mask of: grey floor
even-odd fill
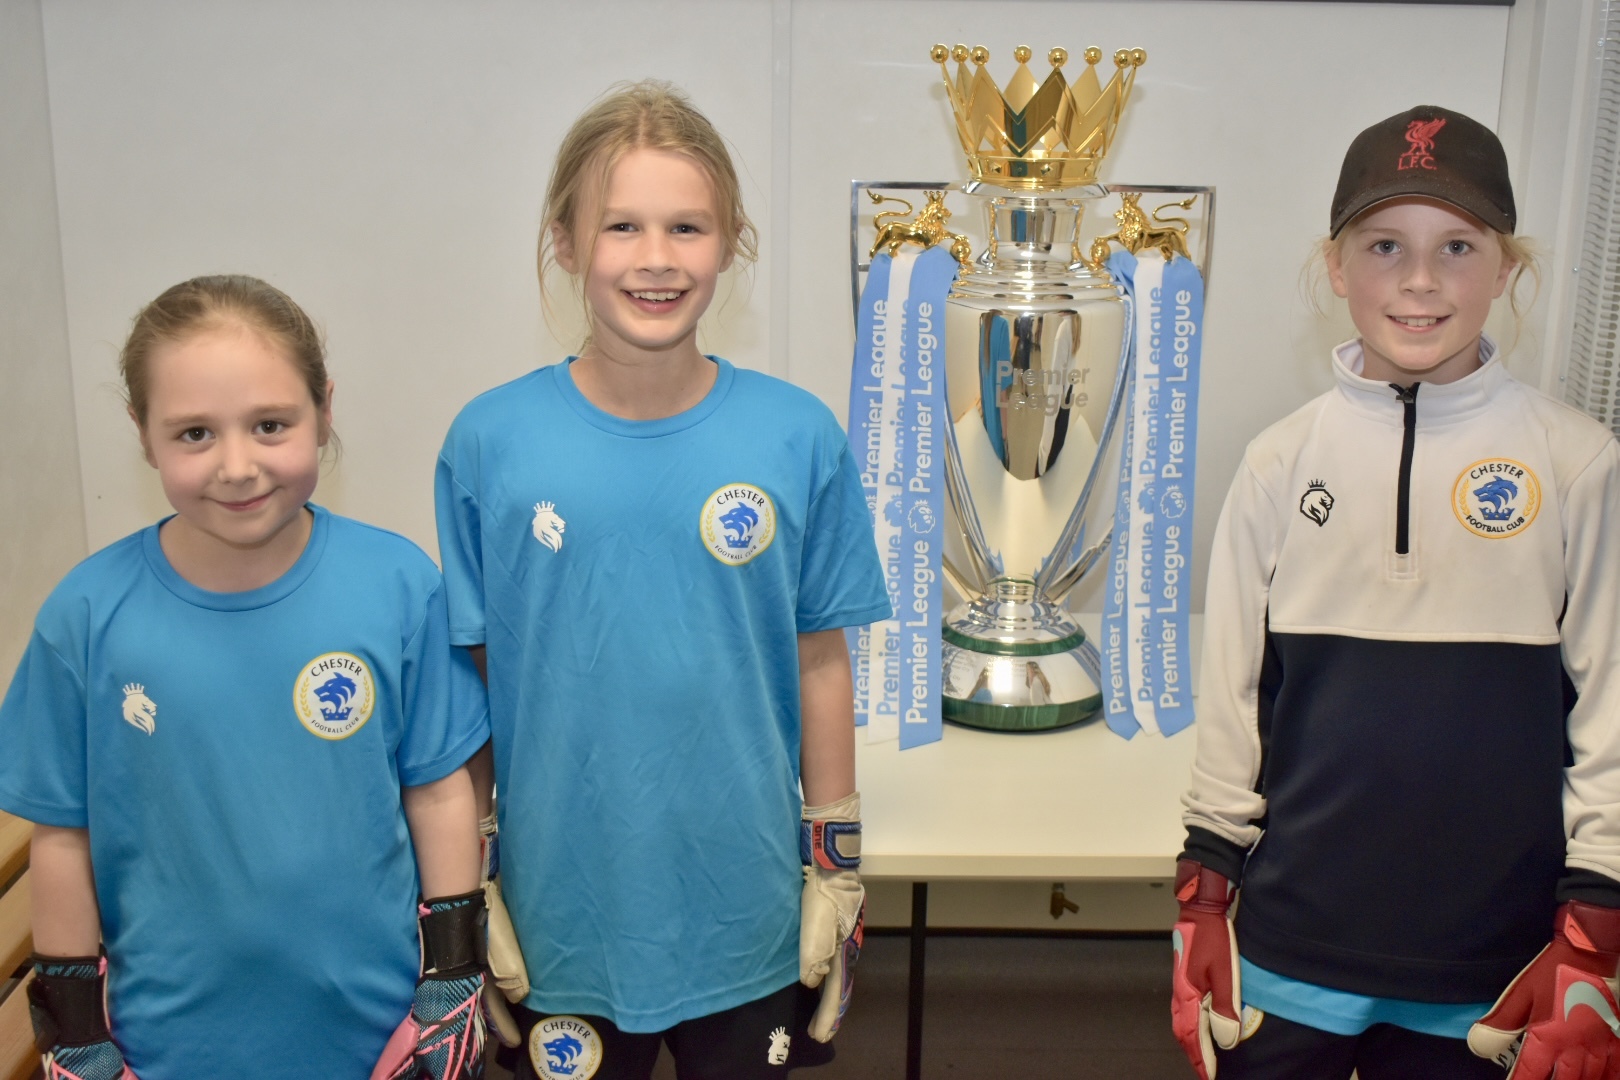
[[[925,1007],[923,1075],[927,1080],[1189,1080],[1193,1075],[1169,1031],[1170,951],[1169,940],[943,936],[929,938]],[[837,1039],[837,1060],[829,1066],[793,1073],[804,1080],[898,1080],[904,1077],[908,941],[904,937],[871,935],[861,958],[852,1005]],[[676,1080],[667,1053],[654,1073],[654,1080]],[[490,1077],[505,1080],[506,1072],[492,1068]]]

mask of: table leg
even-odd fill
[[[910,962],[909,969],[906,1050],[906,1080],[921,1080],[922,1031],[927,923],[928,882],[913,882],[910,934]]]

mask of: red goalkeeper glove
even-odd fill
[[[30,1014],[46,1080],[136,1080],[111,1037],[105,1002],[106,957],[60,958],[34,955],[34,976],[27,989]]]
[[[419,906],[419,928],[422,952],[421,973],[412,1010],[392,1036],[372,1074],[372,1080],[479,1080],[484,1074],[485,1025],[481,1005],[483,986],[484,894],[481,889],[468,894],[425,901]]]
[[[1556,914],[1552,942],[1514,979],[1487,1015],[1471,1028],[1467,1044],[1475,1054],[1511,1068],[1509,1080],[1617,1080],[1620,1076],[1620,1021],[1616,1001],[1616,975],[1620,960],[1620,910],[1573,901],[1563,904]]]
[[[1172,1031],[1201,1080],[1214,1080],[1216,1072],[1215,1046],[1231,1050],[1241,1038],[1239,957],[1228,912],[1235,890],[1228,878],[1189,859],[1179,861],[1175,889],[1181,912],[1173,930],[1172,941],[1175,955],[1172,990]]]

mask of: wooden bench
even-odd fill
[[[31,914],[30,889],[27,866],[32,825],[0,810],[0,1080],[25,1080],[40,1074],[40,1061],[34,1043],[24,990],[27,978],[13,985],[7,993],[4,988],[11,977],[24,967],[31,951]]]

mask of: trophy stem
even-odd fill
[[[1036,574],[1036,587],[1044,592],[1051,590],[1055,581],[1068,579],[1069,585],[1053,596],[1058,599],[1077,583],[1084,569],[1076,570],[1078,563],[1072,564],[1061,571],[1057,569],[1078,540],[1095,484],[1107,458],[1131,376],[1131,328],[1134,321],[1134,309],[1131,296],[1125,294],[1121,299],[1124,306],[1126,332],[1121,343],[1117,372],[1102,430],[1098,439],[1097,452],[1078,500],[1051,553]]]

